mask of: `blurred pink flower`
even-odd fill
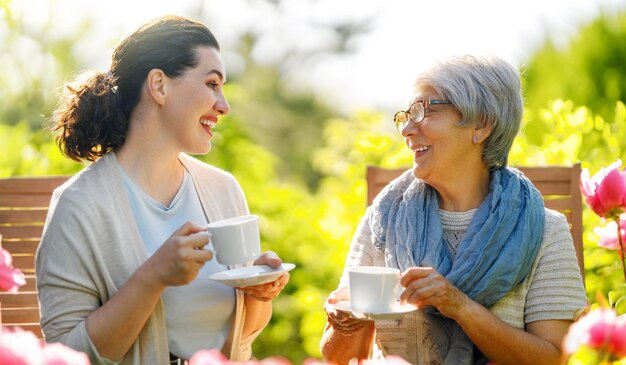
[[[14,293],[17,292],[18,288],[26,284],[25,278],[23,273],[18,269],[13,268],[12,263],[12,259],[11,255],[7,250],[0,248],[0,289],[1,289],[10,293]]]
[[[219,350],[213,349],[211,350],[201,350],[195,353],[191,358],[188,365],[216,365],[229,364],[228,358],[222,354]]]
[[[602,217],[607,217],[618,214],[623,212],[626,207],[626,172],[620,172],[622,161],[618,159],[606,168],[602,169],[591,178],[588,169],[583,169],[581,175],[581,191],[587,203],[595,213]]]
[[[90,363],[88,356],[84,353],[76,351],[59,343],[51,343],[53,344],[48,344],[43,347],[42,355],[43,359],[43,364],[48,365],[89,365]]]
[[[32,332],[27,331],[17,328],[13,331],[4,327],[0,333],[0,364],[23,365],[89,365],[90,363],[86,354],[76,351],[58,343],[50,344],[46,344],[38,339]]]
[[[626,358],[626,315],[621,315],[616,318],[613,324],[613,329],[608,348],[611,353],[616,354],[618,358]]]
[[[613,322],[616,317],[615,312],[606,308],[599,308],[582,317],[576,322],[570,326],[569,330],[564,340],[564,349],[566,354],[571,354],[577,351],[580,346],[585,345],[596,350],[601,350],[607,346],[613,329]]]
[[[594,232],[599,236],[598,245],[605,248],[612,250],[619,250],[619,242],[617,232],[617,223],[611,219],[604,227],[598,227],[594,228]],[[626,241],[626,214],[622,214],[620,217],[620,229],[623,241]]]
[[[0,334],[0,364],[24,365],[37,364],[42,364],[42,351],[40,341],[35,335],[30,332],[19,329],[11,330],[4,328]]]

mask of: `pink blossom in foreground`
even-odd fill
[[[74,350],[60,344],[46,344],[38,339],[33,333],[18,328],[14,330],[3,328],[0,334],[0,364],[23,365],[89,365],[90,363],[86,354]]]
[[[594,228],[594,232],[599,236],[598,245],[605,248],[612,250],[619,250],[619,242],[617,232],[617,223],[611,219],[604,227],[598,227]],[[620,229],[623,241],[626,242],[626,214],[622,214],[620,217]]]
[[[76,351],[59,343],[54,343],[52,344],[48,344],[43,347],[42,355],[43,359],[43,364],[48,365],[89,365],[90,363],[88,356],[84,353]]]
[[[260,361],[256,360],[252,360],[240,362],[236,361],[231,361],[219,351],[215,349],[210,350],[200,350],[193,355],[190,360],[189,365],[244,365],[246,364],[251,365],[292,365],[287,359],[280,357],[270,357]]]
[[[607,167],[602,169],[591,177],[587,168],[583,169],[581,175],[581,191],[587,203],[595,213],[602,217],[607,217],[613,214],[618,214],[624,211],[626,207],[626,172],[620,172],[622,161],[618,160]]]
[[[37,364],[41,364],[42,352],[40,341],[30,332],[19,329],[14,331],[4,328],[0,334],[0,364],[24,365]]]
[[[188,365],[217,365],[228,364],[228,359],[219,351],[214,349],[212,350],[201,350],[195,353],[191,358]]]
[[[1,289],[10,293],[14,293],[17,292],[18,288],[26,284],[25,275],[18,269],[12,267],[12,259],[11,255],[7,250],[0,248],[0,289]]]
[[[621,315],[617,317],[613,324],[612,334],[610,339],[608,348],[610,352],[616,355],[619,359],[626,358],[626,315]]]
[[[569,330],[564,340],[564,350],[566,354],[571,354],[577,351],[580,346],[585,345],[596,350],[601,350],[607,346],[613,329],[613,322],[616,317],[615,312],[606,308],[601,308],[592,311],[570,326]]]

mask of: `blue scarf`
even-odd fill
[[[458,248],[456,257],[453,262],[443,238],[443,230],[438,211],[439,205],[437,192],[421,180],[414,178],[410,169],[384,188],[374,201],[370,226],[374,247],[385,254],[386,265],[404,270],[417,266],[433,267],[449,281],[473,300],[488,308],[494,304],[522,282],[530,271],[542,241],[544,222],[544,209],[542,195],[521,172],[512,168],[500,168],[491,173],[490,192],[476,212]],[[436,313],[432,310],[427,310],[432,337],[438,348],[444,364],[466,364],[472,361],[472,344],[455,322]]]

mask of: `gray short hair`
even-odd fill
[[[483,161],[490,170],[507,165],[508,155],[514,139],[519,131],[523,115],[523,101],[521,91],[520,74],[510,63],[498,58],[484,58],[466,55],[447,59],[440,62],[434,67],[418,76],[415,86],[429,86],[436,90],[442,97],[451,101],[454,106],[462,115],[462,119],[458,125],[463,127],[474,125],[482,126],[490,125],[492,130],[490,136],[484,141]]]

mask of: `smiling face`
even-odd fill
[[[214,47],[200,47],[196,50],[199,62],[196,67],[188,69],[181,76],[174,78],[166,77],[165,85],[167,98],[162,110],[164,118],[165,127],[172,138],[175,145],[179,151],[194,154],[206,154],[211,148],[211,139],[213,135],[213,129],[218,122],[218,117],[228,114],[230,108],[223,93],[223,87],[226,75],[223,63],[220,54]]]
[[[461,127],[457,125],[463,116],[451,104],[433,104],[428,107],[424,119],[418,124],[409,121],[401,131],[407,145],[413,152],[413,175],[434,187],[445,186],[446,182],[456,178],[472,164],[468,164],[469,159],[480,158],[480,151],[476,157],[477,149],[472,147],[472,126]],[[445,99],[431,87],[427,85],[422,85],[417,88],[414,100]]]

